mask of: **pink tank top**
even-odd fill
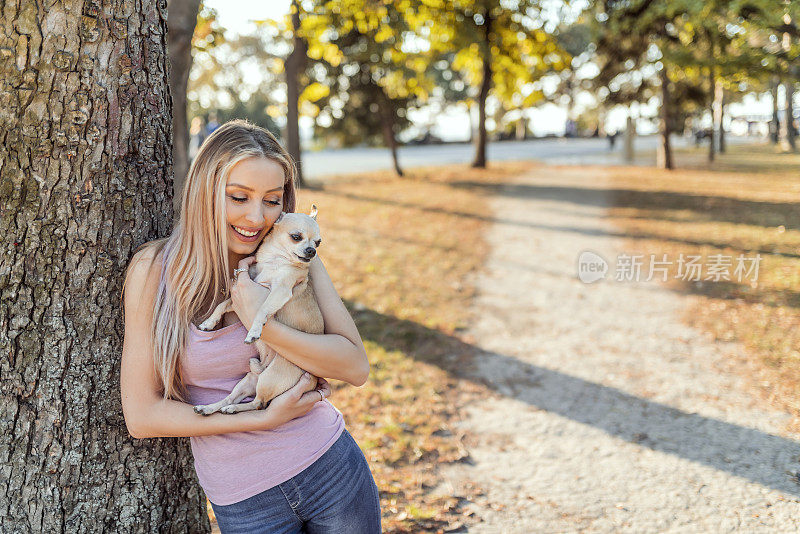
[[[271,430],[251,431],[190,437],[198,481],[213,504],[226,505],[243,500],[286,481],[308,467],[333,445],[345,428],[343,414],[326,399],[318,403],[306,414]],[[227,396],[238,382],[249,370],[249,358],[258,357],[256,346],[243,343],[248,330],[239,321],[214,331],[203,331],[191,324],[186,350],[181,362],[183,376],[188,390],[189,402],[195,405],[217,402]],[[249,396],[243,403],[253,399]]]

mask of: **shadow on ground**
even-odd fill
[[[614,189],[601,190],[588,188],[540,186],[512,184],[483,184],[475,182],[467,186],[485,188],[493,194],[504,194],[509,196],[548,199],[565,203],[571,202],[600,208],[610,205],[617,207],[626,207],[670,209],[659,197],[663,195],[672,195],[690,200],[692,195],[658,192],[650,193],[646,192]],[[409,203],[356,194],[328,191],[328,194],[363,201],[414,209],[429,213],[435,212],[494,222],[507,225],[577,233],[592,236],[600,236],[643,239],[656,239],[670,242],[695,246],[704,246],[722,249],[732,247],[729,243],[707,240],[678,239],[673,237],[641,232],[609,232],[599,229],[533,224],[488,215],[484,216],[441,208],[432,209]],[[772,223],[763,222],[764,217],[772,218],[780,216],[780,221],[774,225],[782,224],[788,229],[799,228],[797,203],[765,203],[728,199],[739,203],[740,207],[728,208],[742,210],[742,215],[729,216],[726,221],[770,227]],[[779,255],[788,258],[800,258],[800,252],[761,247],[754,249],[748,249],[748,252]],[[619,204],[617,195],[635,193],[639,200]],[[745,214],[748,205],[751,210],[757,205],[759,213],[748,217],[760,222],[747,222],[748,216]],[[711,215],[704,209],[698,217],[706,221]],[[680,203],[674,209],[691,209]],[[608,199],[602,199],[605,194],[609,195]]]
[[[410,321],[402,320],[370,310],[352,311],[363,338],[379,344],[388,350],[400,350],[420,360],[437,366],[457,377],[482,385],[498,394],[509,396],[505,391],[513,391],[512,397],[531,406],[602,430],[611,436],[657,451],[674,455],[800,498],[800,442],[681,410],[629,394],[617,389],[523,362],[513,357],[484,351],[459,339]],[[495,369],[502,369],[501,375],[490,381],[476,374],[473,363],[477,358],[490,361]]]
[[[516,198],[532,198],[599,207],[606,206],[605,200],[599,193],[610,194],[611,205],[620,208],[631,208],[655,210],[687,210],[695,212],[696,220],[713,221],[769,227],[784,225],[786,229],[800,229],[800,211],[796,202],[771,202],[747,200],[718,195],[693,195],[670,191],[647,191],[628,189],[605,189],[599,190],[590,188],[545,186],[530,184],[489,184],[471,181],[452,182],[453,187],[484,190],[493,194],[503,195]]]

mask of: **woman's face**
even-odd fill
[[[282,211],[283,203],[284,172],[280,164],[270,159],[262,157],[250,157],[239,162],[231,169],[226,186],[226,203],[229,252],[236,258],[242,258],[253,254],[262,240]],[[254,235],[245,235],[239,231]]]

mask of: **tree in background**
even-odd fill
[[[741,90],[760,86],[769,74],[762,63],[764,52],[754,45],[752,33],[746,31],[744,25],[748,11],[742,9],[741,4],[724,0],[711,0],[701,3],[687,2],[685,15],[676,23],[683,46],[681,66],[688,68],[699,67],[707,78],[706,83],[701,84],[706,92],[705,107],[711,119],[711,127],[709,131],[709,161],[713,161],[717,148],[721,152],[725,151],[724,120],[726,103]]]
[[[560,82],[556,94],[559,101],[566,99],[567,117],[571,120],[579,119],[576,115],[575,107],[577,93],[583,89],[582,80],[578,78],[578,71],[591,59],[592,41],[592,29],[590,24],[586,22],[585,17],[571,23],[562,23],[555,36],[560,47],[570,55],[571,59],[569,66],[560,73]],[[601,121],[598,113],[596,118],[598,131],[602,129]]]
[[[206,117],[210,111],[216,113],[218,121],[222,123],[234,118],[242,118],[269,130],[278,137],[284,137],[274,118],[286,113],[277,98],[286,92],[280,91],[280,81],[283,71],[283,57],[274,51],[276,42],[280,42],[280,32],[267,28],[268,24],[259,24],[259,31],[253,35],[239,35],[222,40],[213,47],[195,47],[194,64],[188,86],[187,100],[190,117]]]
[[[451,68],[456,52],[452,51],[432,58],[427,62],[425,76],[433,86],[426,101],[428,118],[423,127],[425,132],[419,141],[425,142],[433,138],[431,131],[437,121],[439,115],[454,107],[465,106],[469,113],[469,87],[461,71]],[[468,141],[472,141],[471,130]]]
[[[173,113],[173,131],[174,209],[176,221],[179,216],[179,211],[181,194],[189,166],[188,150],[189,146],[189,136],[186,101],[187,86],[192,62],[192,48],[195,41],[194,36],[201,0],[168,0],[168,27],[167,40],[170,65],[169,81]]]
[[[304,73],[308,60],[307,56],[308,44],[302,33],[301,26],[301,20],[302,12],[300,0],[293,0],[290,7],[292,51],[287,58],[285,64],[285,80],[287,91],[286,144],[287,150],[297,165],[297,182],[301,187],[304,183],[302,168],[300,139],[299,134],[299,109],[301,89],[300,75]]]
[[[797,22],[800,11],[800,3],[796,0],[741,0],[725,5],[731,13],[726,22],[726,28],[734,31],[731,55],[735,61],[728,70],[739,90],[771,91],[773,108],[770,132],[773,143],[782,142],[785,150],[793,151],[796,133],[793,116],[793,100],[791,96],[797,81],[797,60],[800,55],[799,31]],[[778,98],[778,87],[783,84],[786,90],[786,117],[780,121]],[[718,99],[725,97],[725,90],[734,84],[724,84]]]
[[[485,167],[487,138],[486,121],[486,102],[491,91],[501,105],[509,109],[524,109],[530,107],[543,98],[543,93],[534,83],[547,73],[557,72],[565,68],[570,58],[549,32],[545,31],[541,4],[535,0],[518,0],[500,3],[489,0],[450,0],[442,3],[437,0],[420,0],[417,9],[418,15],[415,21],[416,32],[430,40],[432,54],[455,52],[452,65],[453,69],[461,71],[470,84],[477,89],[478,125],[475,141],[475,155],[472,163],[473,167]]]
[[[390,150],[396,174],[402,176],[397,150],[397,133],[408,124],[407,109],[424,101],[432,88],[432,83],[425,74],[427,63],[420,54],[408,50],[406,37],[414,31],[409,19],[412,14],[409,3],[378,3],[366,0],[328,1],[321,0],[313,2],[313,15],[305,16],[303,30],[309,44],[308,54],[311,63],[307,72],[311,82],[306,89],[309,113],[316,118],[317,133],[337,137],[343,145],[381,140]]]
[[[120,294],[124,273],[134,250],[143,243],[169,234],[172,220],[171,106],[167,78],[167,6],[163,0],[109,3],[96,0],[28,1],[5,4],[0,26],[0,100],[0,230],[0,387],[3,416],[0,420],[1,496],[0,532],[180,532],[209,530],[204,496],[196,481],[188,439],[132,439],[126,428],[120,400],[119,367],[124,327]]]
[[[624,0],[595,0],[588,9],[593,16],[593,26],[600,74],[592,81],[600,96],[611,103],[645,102],[657,93],[660,98],[659,112],[661,141],[658,152],[658,166],[667,169],[673,169],[673,163],[670,136],[676,125],[675,107],[677,103],[673,93],[677,88],[674,79],[680,76],[676,58],[683,50],[675,21],[685,13],[685,6],[680,2],[657,2],[650,0],[631,2]],[[683,86],[686,94],[690,94],[690,87]]]

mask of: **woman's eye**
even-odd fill
[[[234,201],[238,203],[242,203],[247,201],[247,197],[239,197],[231,196],[230,198]],[[280,201],[265,201],[265,203],[275,206],[280,205]]]

